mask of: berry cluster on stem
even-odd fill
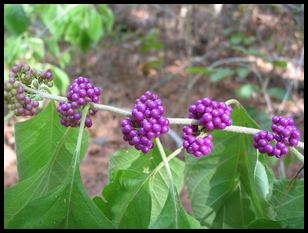
[[[93,85],[91,81],[87,78],[83,77],[77,77],[74,81],[70,87],[67,96],[68,101],[64,101],[60,102],[57,110],[61,115],[61,124],[66,127],[79,127],[80,125],[82,113],[81,112],[85,105],[92,103],[98,103],[100,99],[101,92],[100,88]],[[98,110],[92,107],[86,117],[85,126],[89,128],[92,126],[92,121],[89,115],[95,115]]]
[[[232,112],[232,108],[225,103],[216,101],[210,98],[205,98],[201,100],[198,100],[188,108],[189,114],[189,118],[197,120],[202,127],[203,125],[203,129],[201,129],[196,125],[185,126],[183,129],[182,139],[184,140],[183,145],[188,153],[193,154],[198,157],[211,153],[213,147],[212,138],[213,140],[212,134],[209,133],[203,137],[199,136],[202,131],[210,132],[216,129],[224,129],[228,126],[232,126],[232,121],[231,116]]]
[[[131,145],[135,146],[136,150],[140,150],[144,153],[148,153],[154,146],[153,139],[159,136],[168,132],[169,128],[169,120],[162,115],[166,112],[162,102],[157,95],[149,91],[146,92],[146,93],[136,100],[134,107],[132,111],[132,116],[124,119],[121,124],[123,135],[123,139]]]
[[[263,130],[255,134],[253,146],[261,153],[265,153],[271,156],[276,156],[278,159],[284,155],[288,154],[290,146],[298,146],[300,134],[299,131],[295,126],[294,120],[291,118],[286,118],[282,116],[274,116],[272,119],[273,124],[272,129],[274,133]],[[276,144],[274,144],[274,140],[276,140]]]
[[[19,84],[22,83],[27,86],[32,88],[39,89],[42,85],[51,86],[53,85],[53,78],[52,74],[49,70],[45,71],[40,71],[32,68],[27,64],[16,64],[12,69],[9,75],[9,80],[4,81],[4,101],[8,108],[12,112],[18,116],[32,116],[40,112],[39,106],[39,102],[31,97],[33,96],[28,92]]]

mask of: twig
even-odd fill
[[[98,109],[107,111],[126,116],[130,116],[133,114],[129,111],[123,110],[123,109],[111,106],[99,104],[93,104],[94,107]],[[261,130],[258,129],[250,128],[239,126],[229,126],[224,129],[224,131],[226,131],[238,133],[251,134],[255,134]],[[32,89],[32,88],[27,87],[19,82],[17,83],[19,83],[28,91],[39,95],[44,98],[49,99],[60,101],[67,101],[67,98],[59,96],[52,95]],[[170,124],[181,125],[191,125],[189,124],[197,125],[199,124],[198,120],[185,118],[168,118]],[[238,100],[232,99],[225,102],[229,105],[234,104],[239,104]],[[300,141],[298,147],[302,149],[304,149],[304,143]]]
[[[4,117],[4,123],[8,122],[15,114],[15,112],[11,111]]]
[[[229,57],[231,58],[222,59],[215,62],[210,65],[211,68],[217,67],[217,66],[229,64],[234,63],[240,63],[242,62],[247,63],[251,63],[255,62],[255,60],[247,58],[239,57]]]

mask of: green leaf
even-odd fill
[[[111,31],[113,26],[114,20],[114,16],[112,10],[105,4],[98,4],[99,12],[101,13],[102,17],[102,21],[105,28],[105,30],[107,33]]]
[[[299,228],[304,229],[304,180],[296,180],[293,185],[289,185],[291,180],[283,180],[275,181],[274,185],[273,194],[271,199],[271,203],[273,204],[275,209],[277,213],[277,218],[284,227],[291,228]]]
[[[59,62],[61,67],[63,70],[66,66],[67,65],[69,64],[71,60],[71,56],[69,51],[65,51],[67,52],[62,53],[60,59],[60,60]]]
[[[135,149],[131,149],[126,151],[118,151],[111,157],[109,170],[110,184],[105,187],[103,191],[103,195],[110,209],[111,209],[112,217],[119,226],[147,228],[149,224],[152,224],[156,219],[160,213],[167,199],[169,189],[168,178],[157,149],[156,146],[149,154],[145,155]],[[184,166],[183,162],[176,158],[175,158],[170,161],[170,166],[175,184],[178,191],[180,191],[183,185]],[[136,214],[141,212],[147,217],[146,221],[142,222],[129,219],[129,216],[138,216]],[[138,204],[141,197],[148,202],[143,202],[143,206]],[[161,166],[159,170],[156,170],[157,166]],[[134,208],[129,207],[134,205]]]
[[[59,68],[53,65],[51,69],[54,76],[54,83],[55,85],[50,89],[54,92],[52,93],[57,92],[60,94],[65,94],[69,86],[69,82],[70,82],[69,78],[66,72]]]
[[[234,29],[232,28],[226,28],[228,29],[224,29],[223,32],[224,35],[227,36],[234,32]]]
[[[281,88],[275,87],[271,88],[270,87],[267,91],[267,92],[270,96],[278,99],[283,100],[286,94],[286,90]],[[287,100],[291,100],[292,99],[291,95],[288,95]]]
[[[150,225],[150,227],[148,228],[155,229],[193,229],[202,228],[199,222],[187,213],[185,209],[183,207],[181,203],[177,193],[176,194],[176,198],[177,204],[175,207],[174,205],[172,192],[171,191],[168,193],[168,197],[164,206],[161,212],[156,220],[154,224]],[[174,211],[176,208],[176,212]]]
[[[237,45],[241,43],[245,37],[245,34],[241,32],[237,32],[239,33],[235,33],[231,36],[230,41],[230,43],[234,45]]]
[[[14,65],[15,61],[19,59],[22,54],[23,51],[22,46],[23,41],[21,36],[17,37],[11,37],[5,38],[4,55],[5,63],[10,66]]]
[[[271,122],[271,117],[263,110],[256,107],[250,106],[252,107],[247,107],[247,109],[248,113],[252,116],[254,116],[254,120],[260,125],[262,129],[266,130],[271,131],[272,121]],[[277,159],[274,160],[277,161]]]
[[[155,69],[158,69],[162,67],[163,63],[163,59],[161,58],[162,59],[156,58],[152,58],[154,59],[151,59],[144,64],[144,67]]]
[[[283,60],[274,60],[272,63],[274,67],[285,68],[287,67],[288,63],[287,61]]]
[[[118,171],[113,182],[104,188],[104,197],[107,201],[111,211],[112,215],[112,219],[115,224],[120,228],[137,228],[142,229],[146,228],[149,224],[151,215],[151,199],[149,183],[148,179],[146,179],[146,174],[139,172],[128,170],[124,170],[122,171]]]
[[[253,221],[259,218],[269,219],[273,220],[273,211],[270,207],[267,201],[271,195],[273,174],[266,164],[267,158],[259,155],[253,146],[253,135],[248,135],[222,131],[213,131],[214,144],[214,148],[211,154],[205,157],[200,158],[196,158],[191,155],[187,155],[185,175],[188,185],[189,194],[194,215],[203,225],[214,228],[243,228]],[[256,128],[260,128],[240,105],[235,107],[232,115],[233,125]]]
[[[245,99],[250,99],[253,93],[254,93],[258,90],[258,86],[257,86],[254,84],[246,84],[242,86],[241,86],[239,90],[236,91],[236,95],[241,97]]]
[[[30,37],[28,41],[33,51],[34,55],[38,56],[39,59],[43,59],[45,55],[45,52],[44,43],[42,39],[34,37]]]
[[[66,8],[73,7],[68,4],[37,4],[36,7],[35,11],[39,14],[45,26],[50,32],[53,36],[55,40],[59,40],[63,34],[67,25],[69,17],[69,12]]]
[[[17,123],[15,126],[16,150],[17,158],[17,164],[19,179],[23,180],[32,176],[42,168],[47,165],[50,165],[48,173],[50,176],[45,184],[47,186],[53,187],[62,182],[61,177],[64,177],[67,173],[66,168],[70,166],[71,158],[74,152],[77,138],[78,129],[63,127],[60,123],[60,117],[56,109],[55,103],[51,101],[46,109],[36,116],[27,121]],[[86,133],[83,139],[81,154],[84,154],[88,143],[88,135]]]
[[[237,52],[239,52],[243,54],[247,54],[248,52],[248,50],[242,46],[238,45],[234,45],[230,47],[231,49]]]
[[[49,39],[47,40],[46,40],[48,47],[53,56],[58,57],[61,59],[62,55],[61,57],[59,57],[60,53],[60,50],[57,40],[53,39]]]
[[[83,185],[82,186],[80,175],[78,174],[74,181],[70,181],[69,179],[65,179],[61,185],[47,193],[29,202],[12,220],[8,225],[8,228],[86,228],[114,228],[114,226],[110,220],[105,216],[89,197]],[[73,183],[72,192],[70,192],[71,182]],[[72,178],[69,175],[68,178]]]
[[[99,14],[98,15],[94,9],[90,11],[87,11],[86,18],[88,20],[89,26],[87,31],[89,36],[95,43],[98,42],[101,37],[102,37],[103,33],[102,17]]]
[[[209,74],[213,73],[214,70],[212,68],[206,67],[192,66],[187,68],[187,72],[194,74]]]
[[[12,32],[13,34],[18,35],[26,31],[29,25],[29,19],[25,13],[25,12],[21,4],[10,4],[5,7],[4,16],[4,22],[5,28]]]
[[[211,79],[209,79],[213,82],[216,82],[224,79],[233,75],[234,75],[234,71],[228,68],[218,68],[216,69],[215,69],[213,74],[211,74]]]
[[[256,41],[254,40],[256,40],[254,36],[246,36],[243,41],[244,44],[246,45],[250,45]]]
[[[77,154],[76,145],[78,129],[68,128],[61,126],[59,122],[60,118],[53,101],[49,105],[42,113],[28,121],[16,124],[16,144],[21,146],[17,154],[18,170],[21,175],[20,181],[13,187],[5,190],[4,200],[5,226],[9,228],[114,228],[113,224],[108,219],[88,196],[87,192],[82,184],[78,168],[79,162],[75,163]],[[81,144],[81,156],[85,153],[88,143],[88,134],[84,133]]]
[[[237,68],[236,71],[236,73],[240,78],[245,79],[248,75],[250,71],[248,68]]]
[[[247,50],[247,54],[258,56],[261,56],[261,54],[258,48],[250,48]]]
[[[159,32],[155,29],[151,29],[143,40],[142,47],[143,52],[147,52],[151,50],[159,50],[163,49],[164,45],[160,40],[159,36]]]
[[[255,220],[248,225],[247,224],[247,228],[254,229],[278,229],[282,228],[281,224],[277,221],[270,220],[268,219],[260,218]]]

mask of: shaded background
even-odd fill
[[[304,68],[304,5],[298,4],[239,5],[229,4],[163,5],[158,4],[124,5],[77,5],[19,5],[5,4],[5,36],[5,68],[4,75],[7,79],[11,67],[18,62],[28,63],[34,68],[52,70],[56,80],[52,92],[64,96],[69,83],[80,75],[91,78],[95,84],[103,88],[101,103],[128,109],[132,108],[135,100],[147,90],[156,92],[165,104],[167,117],[187,117],[187,107],[197,99],[208,97],[223,101],[233,98],[238,99],[256,121],[265,129],[270,129],[272,115],[292,116],[301,132],[301,141],[304,141]],[[120,124],[122,117],[112,113],[100,111],[93,119],[93,127],[89,129],[91,140],[87,153],[81,164],[81,174],[91,196],[98,195],[108,180],[108,159],[116,150],[130,147],[122,139]],[[27,117],[15,117],[4,124],[4,187],[10,187],[17,182],[14,123],[28,119]],[[277,176],[292,178],[301,166],[297,158],[287,156],[280,160],[273,158],[271,163]],[[162,143],[171,150],[175,150],[180,142],[181,127],[172,125],[171,134],[162,136]],[[186,194],[185,187],[181,195],[185,204]],[[4,105],[5,115],[7,110]],[[185,206],[189,209],[187,202]]]

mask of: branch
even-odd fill
[[[4,123],[5,123],[11,119],[15,114],[15,112],[14,111],[10,111],[4,118]]]
[[[123,110],[123,109],[111,106],[99,104],[93,104],[94,107],[98,109],[107,111],[126,116],[130,116],[133,114],[129,111]],[[261,130],[258,129],[250,128],[239,126],[229,126],[224,129],[224,131],[247,134],[255,134]],[[52,95],[30,88],[19,82],[18,83],[22,85],[24,89],[30,92],[35,93],[39,95],[44,98],[59,101],[67,101],[67,98],[59,96]],[[199,125],[198,120],[185,118],[168,118],[170,124],[179,125]],[[238,105],[239,103],[236,99],[232,99],[225,102],[229,105],[233,104]],[[299,142],[298,147],[302,149],[304,149],[304,144],[303,142]]]

